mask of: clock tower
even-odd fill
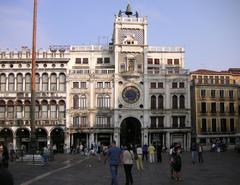
[[[148,50],[147,39],[147,17],[140,17],[138,12],[133,12],[129,3],[125,11],[120,11],[115,17],[113,36],[113,46],[115,66],[115,79],[114,77],[115,85],[114,99],[115,115],[115,128],[121,128],[121,132],[124,132],[122,125],[134,124],[132,123],[125,124],[127,123],[122,124],[123,120],[132,120],[136,119],[140,122],[139,126],[144,128],[144,99],[146,99],[144,93],[143,94],[145,88],[144,83],[144,77],[147,73],[147,54]],[[139,143],[139,141],[144,142],[142,138],[135,138]],[[126,119],[131,115],[135,119]],[[120,137],[121,133],[116,133],[116,137]],[[141,134],[137,134],[139,136],[141,137]]]

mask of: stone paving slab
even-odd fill
[[[180,182],[177,182],[169,178],[169,172],[168,155],[163,153],[163,163],[153,163],[155,164],[144,163],[144,171],[140,173],[136,170],[136,166],[134,166],[133,171],[134,185],[170,185],[174,184],[195,185],[240,185],[240,154],[230,151],[220,153],[212,153],[208,152],[204,153],[204,164],[197,164],[193,165],[191,162],[191,153],[183,153],[183,165],[182,172],[184,181]],[[50,172],[49,175],[32,183],[34,185],[106,185],[110,184],[110,173],[108,164],[104,164],[93,157],[84,161],[80,161],[84,158],[77,155],[60,155],[56,157],[55,161],[50,163],[50,165],[45,167],[37,166],[28,166],[14,163],[10,165],[10,170],[13,174],[15,180],[15,184],[19,185],[40,175]],[[125,185],[125,179],[123,167],[119,167],[119,185]],[[67,165],[71,165],[64,169],[51,173],[55,170],[63,167]]]

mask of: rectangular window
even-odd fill
[[[216,123],[216,119],[214,117],[212,120],[212,132],[216,132],[217,130]]]
[[[105,88],[111,88],[111,86],[110,82],[105,82]]]
[[[211,113],[216,113],[216,102],[212,102],[211,105]]]
[[[108,57],[104,58],[104,64],[110,64],[110,59],[111,58]]]
[[[172,82],[172,88],[177,88],[177,82]]]
[[[158,88],[163,88],[163,82],[158,82]]]
[[[76,58],[75,63],[77,64],[81,64],[81,58]]]
[[[202,76],[198,76],[198,83],[200,83],[201,85],[202,81]]]
[[[224,98],[224,90],[220,90],[220,98]]]
[[[102,64],[103,63],[103,59],[101,58],[97,58],[97,64]]]
[[[208,131],[207,130],[207,128],[206,119],[204,119],[206,118],[202,119],[201,131],[204,132]]]
[[[160,117],[158,117],[158,128],[164,128],[164,117],[162,116]]]
[[[83,60],[82,64],[88,64],[88,58],[83,58]]]
[[[225,109],[224,102],[220,102],[220,113],[224,113],[225,111]]]
[[[200,94],[201,92],[201,97],[204,98],[206,97],[206,90],[205,89],[201,89]]]
[[[173,64],[172,59],[167,59],[167,65],[172,65]]]
[[[87,88],[86,83],[87,82],[81,82],[80,85],[81,90],[82,89],[86,89]]]
[[[229,98],[232,99],[233,99],[234,95],[234,94],[233,90],[229,90]]]
[[[172,121],[172,128],[178,128],[178,117],[177,116],[173,116],[172,119],[173,123]]]
[[[224,118],[222,119],[221,120],[221,132],[226,132],[227,131],[226,124],[226,119]]]
[[[220,83],[223,84],[224,84],[224,76],[220,76]]]
[[[159,63],[160,65],[160,60],[156,58],[154,60],[154,64],[158,65]]]
[[[213,84],[214,83],[213,76],[208,77],[210,78],[210,84]]]
[[[234,103],[229,103],[229,111],[230,113],[234,113]]]
[[[152,89],[156,89],[156,82],[151,82],[150,85],[151,90]]]
[[[211,90],[211,98],[215,98],[216,96],[216,91],[215,90]]]
[[[179,59],[174,59],[174,65],[179,65]]]
[[[201,113],[206,113],[206,102],[202,102],[201,105]]]
[[[230,132],[234,132],[235,131],[234,124],[234,119],[232,117],[230,120]]]
[[[97,88],[103,88],[103,82],[97,82]]]
[[[217,76],[215,76],[215,84],[219,84],[219,77]]]
[[[148,60],[147,58],[148,64],[153,64],[153,59],[152,58],[148,58]]]
[[[184,116],[180,116],[180,127],[183,128],[185,127],[185,123],[186,117]]]
[[[204,84],[208,84],[208,76],[204,76]]]
[[[79,82],[73,82],[73,88],[79,88]]]
[[[157,127],[156,122],[157,118],[156,120],[156,117],[150,117],[151,123],[151,128],[156,128]]]
[[[180,82],[179,84],[179,88],[184,88],[184,82]]]
[[[229,84],[230,79],[228,75],[226,78],[226,84]]]

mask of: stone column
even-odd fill
[[[148,144],[148,131],[145,129],[143,133],[143,141],[142,145],[147,144]]]
[[[16,150],[16,145],[17,147],[16,142],[16,136],[14,136],[13,139],[13,149]]]
[[[89,146],[92,146],[90,145],[94,143],[94,133],[90,133],[89,140]]]
[[[166,135],[166,147],[169,148],[170,148],[170,132],[167,132]]]

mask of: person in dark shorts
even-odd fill
[[[182,179],[181,175],[182,161],[181,156],[181,152],[178,148],[178,150],[175,150],[177,151],[173,153],[173,164],[174,176],[176,181],[181,181]]]

